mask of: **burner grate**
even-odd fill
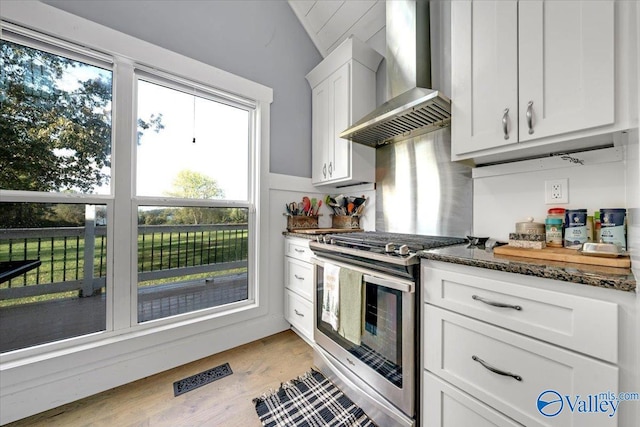
[[[375,247],[383,247],[389,243],[393,243],[397,245],[407,245],[411,251],[415,251],[431,249],[459,244],[466,243],[467,239],[454,237],[405,234],[399,233],[375,232],[353,232],[355,233],[335,234],[327,236],[339,245],[351,245],[358,248]]]

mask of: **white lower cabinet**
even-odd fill
[[[477,398],[494,408],[528,426],[560,425],[567,426],[593,426],[616,425],[616,419],[608,416],[607,411],[599,414],[578,412],[581,399],[587,394],[618,390],[618,370],[615,366],[500,328],[433,306],[427,306],[425,310],[425,354],[425,368],[437,376]],[[549,405],[540,412],[537,407],[538,397],[548,390],[541,398],[548,402],[561,397],[558,403]],[[569,405],[576,400],[576,410],[572,413]],[[591,410],[594,402],[587,402],[585,410]]]
[[[308,239],[286,236],[285,241],[285,253],[284,278],[285,282],[284,311],[285,318],[291,325],[293,330],[308,342],[313,342],[313,266],[310,261],[311,253]]]
[[[313,307],[311,301],[305,299],[294,292],[287,289],[285,291],[285,317],[296,331],[309,341],[313,341]]]
[[[619,417],[616,412],[620,403],[611,395],[619,389],[619,369],[617,365],[618,329],[618,306],[614,303],[563,293],[519,283],[517,274],[496,276],[474,267],[438,269],[423,261],[421,273],[423,294],[422,319],[423,390],[421,415],[423,426],[569,426],[617,426]],[[611,333],[598,328],[591,329],[590,316],[605,324]]]
[[[423,371],[423,406],[425,407],[422,425],[426,427],[461,427],[465,426],[482,427],[498,426],[503,427],[514,427],[523,425],[509,418],[485,404],[445,382],[429,372]]]

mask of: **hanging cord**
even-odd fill
[[[196,143],[195,129],[196,123],[196,88],[194,88],[193,99],[193,123],[192,130],[193,134],[192,143]]]

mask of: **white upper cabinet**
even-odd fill
[[[377,52],[355,38],[349,38],[337,48],[306,76],[312,90],[312,184],[317,185],[346,185],[375,181],[375,149],[340,138],[339,134],[356,121],[376,107],[375,74],[382,57]]]
[[[522,1],[518,3],[519,77],[519,141],[525,141],[577,130],[612,124],[614,119],[614,1]]]
[[[616,86],[616,31],[617,19],[615,9],[618,5],[611,1],[513,1],[455,1],[452,5],[452,159],[458,160],[518,150],[616,130],[614,125],[629,115],[616,102],[616,97],[624,88]],[[626,28],[627,23],[621,22],[618,29],[620,35]]]

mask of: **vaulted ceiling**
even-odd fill
[[[325,57],[349,36],[353,35],[362,41],[373,46],[384,46],[385,14],[385,0],[289,0],[289,4],[323,57]],[[381,42],[374,40],[382,38]]]

